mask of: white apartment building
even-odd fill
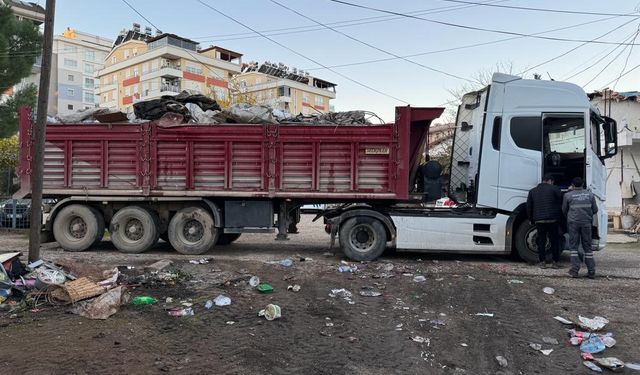
[[[97,72],[103,68],[105,59],[111,49],[113,41],[105,38],[67,28],[62,34],[54,36],[53,49],[52,72],[50,87],[50,96],[48,110],[48,114],[53,115],[74,112],[81,109],[91,108],[99,105],[99,99],[95,93],[98,86]]]

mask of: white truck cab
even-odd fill
[[[516,76],[495,73],[491,85],[481,90],[464,95],[457,116],[451,159],[448,193],[457,203],[456,208],[404,208],[391,207],[378,209],[393,222],[396,250],[500,254],[511,253],[514,249],[525,261],[537,261],[536,231],[526,217],[526,201],[529,190],[539,183],[545,173],[553,173],[557,186],[566,191],[574,177],[582,177],[597,199],[599,211],[594,220],[594,241],[600,250],[606,244],[607,220],[605,207],[606,191],[606,174],[604,160],[617,152],[616,122],[599,114],[590,104],[586,93],[576,85],[564,82],[536,80],[526,80]],[[342,249],[352,258],[373,259],[367,250],[352,244],[340,233]]]

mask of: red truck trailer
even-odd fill
[[[313,125],[296,123],[264,124],[188,124],[164,127],[155,122],[47,124],[43,176],[44,196],[59,200],[49,213],[43,229],[69,251],[84,251],[102,239],[106,225],[110,232],[111,241],[120,251],[134,253],[148,250],[161,238],[168,240],[177,251],[187,254],[202,254],[216,244],[225,244],[237,239],[240,233],[278,230],[278,236],[284,237],[291,224],[295,224],[297,208],[306,203],[366,202],[384,204],[411,200],[410,192],[418,166],[420,153],[431,122],[442,114],[443,108],[396,107],[396,122],[382,125]],[[30,113],[25,108],[20,115],[20,165],[18,171],[22,189],[16,194],[20,198],[29,196],[32,147]],[[392,238],[394,231],[392,222],[380,218]]]

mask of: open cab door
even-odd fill
[[[606,197],[606,171],[605,160],[616,155],[618,150],[617,137],[617,125],[614,119],[603,117],[592,110],[590,117],[591,130],[588,135],[589,136],[588,143],[591,146],[586,148],[586,172],[586,187],[595,195],[598,208],[598,212],[593,224],[597,229],[597,237],[594,231],[593,245],[594,249],[598,250],[606,244],[607,228],[607,213],[605,205]]]

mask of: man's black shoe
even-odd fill
[[[587,275],[588,278],[591,279],[595,279],[596,277],[595,272],[589,272]]]
[[[579,276],[577,272],[569,271],[569,274],[571,278],[578,278]]]

